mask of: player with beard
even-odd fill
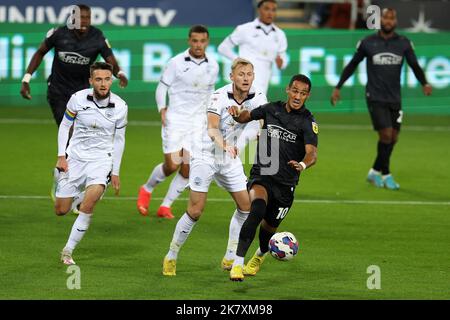
[[[334,106],[340,98],[340,89],[345,82],[354,72],[361,61],[367,57],[367,66],[368,82],[366,88],[366,99],[374,130],[378,132],[379,139],[377,149],[377,155],[373,166],[369,171],[367,178],[368,182],[380,188],[384,187],[391,190],[397,190],[400,186],[394,179],[390,172],[390,160],[393,149],[398,139],[403,115],[401,101],[401,93],[400,76],[404,58],[412,69],[416,77],[422,85],[424,94],[428,97],[432,92],[432,87],[428,83],[424,73],[417,60],[412,42],[404,36],[398,35],[395,31],[397,24],[397,15],[394,9],[387,8],[382,10],[381,29],[375,34],[368,36],[358,43],[357,50],[349,64],[344,68],[339,81],[331,96],[331,102]]]
[[[113,67],[109,64],[102,62],[96,62],[90,67],[91,71],[90,83],[94,89],[85,89],[74,93],[70,99],[58,132],[58,158],[56,167],[60,172],[57,182],[56,191],[55,211],[57,215],[64,215],[69,212],[73,205],[74,198],[80,199],[80,194],[84,193],[79,206],[79,214],[72,228],[68,241],[61,254],[61,261],[67,265],[75,264],[72,258],[72,252],[80,241],[89,227],[95,205],[101,198],[104,193],[110,178],[111,183],[117,195],[120,189],[119,171],[125,143],[125,128],[127,124],[128,106],[121,98],[110,91]],[[69,131],[73,124],[74,129],[71,141],[68,147]]]

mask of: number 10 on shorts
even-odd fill
[[[287,214],[289,210],[289,207],[283,208],[281,207],[277,209],[279,210],[277,217],[275,218],[278,219],[284,219],[284,218]]]

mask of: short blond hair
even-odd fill
[[[233,62],[231,68],[231,72],[233,72],[238,66],[243,65],[241,66],[251,65],[252,67],[252,69],[254,69],[254,65],[248,60],[241,58],[236,58]]]

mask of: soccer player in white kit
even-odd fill
[[[190,175],[189,179],[190,193],[188,208],[178,222],[175,229],[169,250],[163,261],[163,276],[175,276],[178,252],[202,214],[206,201],[209,187],[213,179],[229,192],[235,202],[236,207],[229,226],[229,238],[226,253],[222,261],[222,269],[230,270],[235,257],[240,230],[248,215],[250,208],[249,196],[246,187],[247,180],[241,160],[237,156],[239,151],[236,145],[240,135],[246,126],[235,122],[226,110],[231,106],[236,105],[242,108],[252,110],[260,105],[267,103],[267,99],[263,92],[255,89],[252,84],[254,78],[253,65],[249,61],[239,58],[233,62],[231,76],[232,83],[219,89],[213,93],[208,111],[208,127],[204,129],[202,139],[195,144],[191,161]],[[259,128],[259,122],[254,120],[253,124]]]
[[[140,188],[137,203],[137,209],[144,216],[148,215],[148,210],[152,192],[155,187],[169,176],[179,169],[169,187],[167,194],[157,212],[157,216],[163,218],[174,218],[171,209],[171,205],[184,190],[188,183],[189,171],[189,163],[192,137],[202,134],[202,128],[206,126],[206,110],[210,96],[213,92],[219,69],[217,62],[211,57],[206,55],[205,51],[209,42],[209,33],[206,27],[201,25],[197,25],[190,28],[188,41],[190,48],[174,57],[168,62],[156,91],[156,100],[162,123],[162,139],[164,158],[164,162],[159,164],[155,167],[146,183]],[[169,105],[166,104],[166,96],[167,92],[169,96]]]
[[[72,256],[72,252],[83,237],[91,222],[93,211],[96,204],[105,192],[109,179],[117,195],[120,189],[119,171],[125,143],[125,130],[127,123],[128,108],[126,103],[118,96],[110,92],[113,78],[113,66],[103,62],[95,62],[90,68],[90,83],[93,89],[84,89],[73,94],[70,99],[58,132],[58,158],[56,167],[60,172],[56,188],[55,211],[57,215],[65,215],[75,205],[74,198],[80,203],[78,208],[79,214],[73,225],[69,238],[61,254],[61,261],[67,265],[75,264]],[[69,146],[66,148],[69,137],[69,130],[73,123],[74,129]]]
[[[253,21],[237,26],[230,36],[225,38],[218,48],[219,53],[233,61],[239,56],[252,62],[255,74],[254,86],[257,87],[267,95],[267,92],[274,62],[279,69],[285,69],[288,63],[286,53],[288,44],[285,34],[282,30],[273,23],[276,16],[277,2],[274,0],[263,0],[258,3],[258,11],[259,17]],[[239,49],[239,53],[237,56],[233,49],[236,45]]]

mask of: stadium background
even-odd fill
[[[154,101],[154,93],[161,69],[170,56],[186,49],[187,28],[196,22],[210,25],[211,41],[209,52],[218,58],[221,69],[218,87],[227,82],[229,63],[216,54],[217,45],[236,25],[254,19],[255,11],[251,0],[212,1],[208,0],[184,1],[85,1],[97,10],[96,16],[120,63],[129,76],[129,85],[126,89],[112,88],[130,105],[130,123],[121,175],[122,185],[121,198],[115,198],[110,191],[98,206],[94,223],[77,251],[75,259],[82,268],[82,290],[67,290],[65,268],[57,263],[58,252],[75,217],[55,218],[48,192],[51,182],[50,172],[55,161],[57,132],[47,104],[45,79],[50,72],[52,53],[47,55],[31,82],[32,101],[23,100],[19,94],[21,80],[29,60],[49,29],[65,19],[61,9],[71,1],[21,1],[4,0],[0,5],[0,186],[0,297],[4,299],[99,299],[344,299],[450,299],[449,244],[450,210],[448,160],[450,156],[450,60],[450,29],[444,22],[438,31],[431,33],[406,31],[412,19],[416,19],[423,8],[418,1],[409,1],[406,9],[403,2],[387,1],[383,3],[402,6],[400,32],[414,41],[417,57],[434,89],[432,97],[424,97],[421,89],[408,67],[404,67],[402,95],[406,115],[401,140],[395,152],[392,165],[403,189],[396,193],[374,189],[363,180],[373,159],[376,138],[371,129],[364,99],[364,62],[342,91],[343,99],[336,108],[330,108],[329,97],[343,67],[354,52],[357,41],[373,30],[338,30],[330,28],[284,28],[288,37],[290,62],[286,70],[275,73],[268,96],[272,100],[284,98],[284,87],[292,74],[300,72],[312,75],[313,91],[309,106],[320,124],[319,164],[302,178],[294,208],[283,224],[283,228],[294,233],[300,239],[301,251],[293,263],[285,264],[268,261],[260,275],[232,288],[218,266],[224,249],[232,206],[225,193],[216,186],[212,187],[205,215],[180,255],[179,276],[171,282],[160,276],[161,261],[171,237],[175,222],[140,217],[135,209],[136,192],[153,166],[161,161],[159,116]],[[367,290],[367,266],[380,265],[382,273],[382,290]],[[174,212],[178,218],[186,205],[187,192],[174,205]],[[143,8],[151,8],[153,13],[142,26],[137,12]],[[444,12],[448,2],[432,1],[425,6],[427,14],[437,5]],[[155,194],[155,208],[168,186],[169,178]],[[125,19],[110,19],[112,10]]]

